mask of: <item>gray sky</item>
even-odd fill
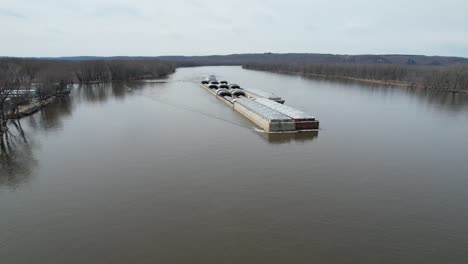
[[[197,55],[266,52],[296,52],[353,54],[398,53],[411,54],[468,56],[468,0],[425,1],[421,0],[350,0],[346,1],[330,0],[176,0],[163,1],[153,0],[0,0],[0,56],[60,56],[93,55],[107,56],[120,55]]]

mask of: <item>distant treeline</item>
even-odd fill
[[[330,78],[338,78],[353,79],[367,81],[383,82],[393,84],[417,87],[422,87],[429,90],[460,92],[468,92],[468,65],[463,65],[439,67],[431,66],[411,66],[387,64],[374,64],[368,65],[346,64],[300,64],[278,63],[248,63],[243,65],[244,68],[257,70],[318,76]]]
[[[328,54],[300,53],[258,53],[256,54],[239,54],[223,55],[201,56],[162,56],[157,58],[163,60],[185,62],[202,62],[203,64],[214,65],[224,64],[225,65],[242,65],[253,62],[262,63],[276,63],[299,64],[305,65],[314,64],[339,64],[362,65],[395,65],[418,66],[443,66],[468,65],[468,58],[457,57],[437,56],[407,55],[350,55]]]
[[[360,55],[323,54],[313,53],[252,53],[250,54],[210,55],[206,56],[166,56],[150,57],[144,56],[130,57],[126,56],[108,57],[96,57],[88,56],[70,57],[48,58],[56,60],[73,60],[77,61],[94,60],[147,60],[156,59],[175,62],[194,63],[204,65],[241,65],[252,62],[273,63],[306,64],[358,64],[362,65],[381,64],[406,65],[417,66],[446,66],[459,65],[463,64],[468,65],[468,58],[459,57],[439,56],[408,55],[400,54]]]
[[[75,69],[74,74],[78,82],[82,83],[99,82],[120,81],[159,78],[174,72],[177,65],[170,62],[162,62],[158,60],[111,60],[107,61],[85,61],[79,62]]]
[[[74,82],[83,83],[89,83],[159,78],[174,72],[177,66],[190,66],[189,63],[181,64],[153,59],[143,60],[94,60],[80,61],[37,59],[0,58],[0,135],[6,130],[8,120],[12,119],[19,111],[19,106],[29,103],[33,96],[43,100],[54,95],[63,95],[71,86]]]
[[[175,63],[153,59],[151,60],[99,60],[79,61],[31,59],[5,58],[0,60],[0,76],[8,74],[10,78],[22,81],[41,82],[61,81],[85,83],[97,82],[120,81],[162,77],[174,72],[177,65]]]

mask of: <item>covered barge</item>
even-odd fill
[[[227,81],[218,82],[212,74],[210,77],[201,82],[201,86],[206,90],[256,124],[266,132],[271,133],[293,132],[317,130],[319,127],[319,121],[312,116],[304,112],[282,104],[285,101],[279,97],[269,93],[257,90],[248,89],[242,89],[239,85],[233,84],[228,85]],[[228,88],[225,88],[227,84]]]

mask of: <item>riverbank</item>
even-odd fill
[[[429,87],[423,84],[419,83],[406,81],[388,80],[370,79],[345,76],[331,75],[311,73],[296,71],[290,71],[278,69],[256,67],[251,65],[243,65],[243,69],[262,71],[282,74],[297,75],[306,77],[326,79],[331,80],[354,81],[362,83],[375,84],[382,85],[399,87],[404,88],[415,88],[423,90],[432,91],[444,92],[451,93],[455,93],[468,94],[468,90],[454,89],[434,89],[434,87]]]
[[[243,66],[244,69],[252,70],[269,72],[281,74],[297,75],[301,76],[310,77],[314,77],[333,80],[349,80],[367,83],[386,85],[404,87],[422,88],[424,86],[413,83],[402,81],[392,81],[382,80],[368,79],[351,77],[343,76],[333,76],[321,74],[308,73],[300,72],[289,71],[279,70],[274,70],[264,69],[253,67],[249,67]]]
[[[12,114],[11,113],[10,119],[19,119],[33,114],[39,111],[41,108],[46,106],[50,104],[55,101],[56,97],[57,96],[53,96],[46,99],[38,100],[40,99],[32,99],[30,103],[22,105],[18,107],[18,111]]]
[[[53,96],[46,99],[38,100],[40,99],[34,99],[29,102],[30,103],[24,104],[19,106],[16,112],[10,114],[7,119],[20,119],[24,117],[32,115],[39,111],[42,108],[54,102],[57,96]],[[0,125],[0,135],[8,130],[8,126],[6,126]]]

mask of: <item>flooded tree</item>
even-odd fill
[[[28,181],[32,170],[37,164],[37,162],[34,157],[32,149],[33,145],[28,139],[21,125],[20,120],[11,120],[12,129],[4,132],[0,137],[0,187],[5,186],[9,188],[16,188],[23,183]]]
[[[6,132],[8,120],[18,115],[18,107],[29,102],[33,97],[30,92],[39,100],[43,100],[53,96],[66,94],[70,92],[71,87],[75,82],[83,84],[98,83],[105,83],[115,81],[124,81],[154,78],[159,78],[174,72],[177,64],[175,63],[153,59],[135,59],[103,60],[82,61],[60,60],[30,59],[8,58],[0,58],[0,129],[1,133]]]
[[[73,75],[71,71],[73,68],[69,64],[53,63],[47,63],[42,66],[37,73],[35,77],[35,86],[39,99],[44,99],[49,97],[53,95],[57,95],[62,93],[67,90],[68,86],[71,85],[73,79]]]
[[[15,102],[14,98],[15,94],[18,95],[18,91],[20,87],[22,77],[21,73],[21,69],[19,66],[8,61],[4,61],[6,62],[0,63],[0,135],[7,130],[7,122],[11,117],[11,113],[15,108]]]

